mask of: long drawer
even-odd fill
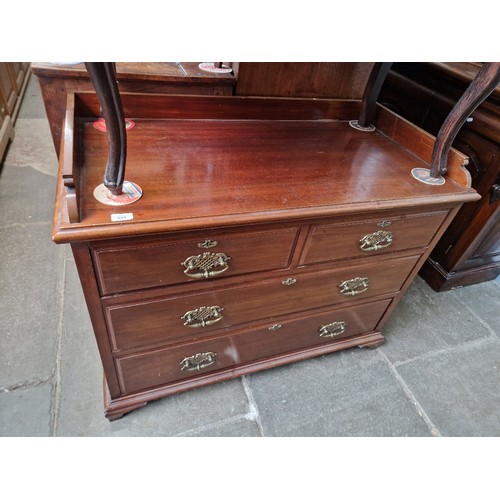
[[[298,231],[297,227],[280,229],[203,235],[186,239],[161,239],[135,243],[95,244],[92,252],[100,288],[103,295],[188,282],[211,280],[215,278],[276,269],[288,268]]]
[[[447,215],[447,212],[442,211],[434,213],[373,219],[367,221],[318,225],[312,227],[301,262],[302,265],[339,260],[347,258],[362,257],[396,251],[427,246]]]
[[[396,259],[372,261],[358,266],[304,273],[252,283],[241,284],[198,293],[193,293],[174,296],[158,295],[145,300],[140,293],[131,297],[102,299],[114,351],[145,346],[157,343],[165,343],[195,339],[229,327],[240,326],[253,321],[282,317],[288,314],[340,304],[351,303],[355,304],[357,300],[395,293],[400,289],[419,257],[414,255]]]
[[[130,393],[180,380],[200,374],[235,366],[272,356],[324,343],[374,330],[391,300],[384,300],[347,308],[342,308],[312,315],[299,320],[270,323],[260,328],[219,338],[204,340],[170,348],[164,348],[143,354],[135,354],[117,358],[117,368],[124,393]]]

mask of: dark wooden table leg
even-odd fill
[[[377,62],[374,66],[368,80],[362,100],[362,106],[360,116],[358,122],[361,127],[367,127],[373,124],[374,122],[376,106],[376,102],[380,93],[382,86],[393,63],[391,62]]]
[[[390,69],[393,63],[391,62],[376,62],[371,72],[366,85],[362,100],[360,118],[356,121],[350,122],[354,128],[364,131],[371,131],[375,130],[374,123],[376,108],[376,103],[383,84]]]
[[[114,64],[110,62],[90,62],[85,64],[89,75],[99,100],[104,120],[105,120],[108,139],[109,151],[108,159],[104,176],[104,185],[110,190],[113,195],[121,195],[125,172],[127,148],[125,122],[122,104],[118,89],[114,67]]]

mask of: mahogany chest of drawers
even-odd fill
[[[90,250],[101,294],[101,303],[120,388],[124,395],[163,384],[182,387],[183,381],[192,379],[194,373],[239,367],[295,352],[331,349],[332,342],[362,334],[373,343],[380,340],[377,327],[393,298],[400,290],[436,231],[442,224],[448,212],[441,211],[405,218],[389,216],[356,223],[306,224],[276,227],[259,231],[201,232],[197,238],[170,238],[90,246]],[[387,247],[376,250],[378,256],[366,257],[358,242],[364,237],[382,232],[391,235],[399,252],[393,253],[386,237]],[[335,237],[346,241],[351,254],[329,250],[326,241],[334,229],[339,232]],[[129,271],[142,263],[145,270],[135,281]],[[394,220],[394,230],[380,230],[377,224]],[[196,269],[192,272],[185,263],[194,257]],[[109,271],[118,268],[123,270],[111,275]],[[205,250],[208,241],[214,250]]]
[[[99,104],[94,94],[69,94],[61,156],[53,236],[54,242],[71,244],[87,302],[105,374],[105,415],[112,420],[159,397],[278,365],[355,346],[376,347],[382,342],[381,327],[463,202],[478,199],[463,165],[465,157],[452,149],[443,185],[426,185],[412,176],[412,169],[429,167],[434,138],[380,106],[374,131],[358,131],[349,123],[360,114],[360,101],[222,97],[122,95],[125,114],[136,125],[127,131],[128,151],[126,178],[143,188],[142,198],[131,205],[115,207],[99,203],[93,196],[107,159],[106,134],[92,126],[99,116]]]

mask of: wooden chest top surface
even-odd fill
[[[414,179],[410,171],[416,167],[428,167],[428,163],[379,130],[364,133],[351,127],[348,120],[318,119],[283,119],[248,120],[228,119],[134,118],[135,127],[127,132],[128,145],[126,179],[138,184],[144,192],[143,197],[134,204],[117,208],[101,204],[93,196],[93,189],[101,183],[107,157],[107,135],[91,126],[96,118],[81,117],[74,120],[74,169],[78,186],[81,222],[69,223],[64,214],[64,190],[60,185],[55,240],[127,236],[149,232],[174,231],[238,224],[248,224],[307,217],[318,217],[423,204],[430,205],[456,202],[457,197],[476,196],[449,177],[443,186],[429,186]],[[133,213],[133,220],[119,224],[111,222],[111,213]]]

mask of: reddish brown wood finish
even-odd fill
[[[92,324],[105,374],[107,379],[109,393],[112,398],[118,398],[121,392],[118,386],[118,382],[110,347],[102,308],[100,303],[98,290],[89,250],[85,244],[72,244],[72,250],[89,313]]]
[[[78,179],[75,180],[75,176],[73,169],[75,162],[75,156],[73,136],[74,131],[75,109],[75,104],[74,95],[68,95],[66,106],[66,113],[64,129],[64,138],[61,145],[61,154],[60,163],[62,166],[61,176],[64,186],[66,200],[67,218],[71,223],[80,222],[80,213],[78,200],[79,198],[79,188]]]
[[[238,66],[238,76],[235,91],[236,95],[265,96],[327,98],[358,99],[362,97],[369,75],[374,63],[354,63],[282,62],[240,62]]]
[[[377,347],[383,343],[384,339],[380,332],[370,332],[331,342],[277,355],[242,365],[181,380],[171,384],[155,387],[129,395],[124,395],[116,399],[112,399],[107,390],[104,391],[105,415],[111,421],[121,418],[126,413],[144,406],[147,402],[205,385],[224,381],[255,372],[314,357],[319,356],[354,347]]]
[[[428,214],[420,214],[413,216],[384,218],[380,217],[376,219],[364,220],[355,224],[348,224],[344,223],[324,225],[316,225],[312,227],[311,235],[302,261],[304,265],[358,257],[370,257],[396,251],[427,246],[442,223],[448,212],[440,212]],[[387,247],[369,251],[362,250],[360,240],[365,236],[380,231],[386,231],[392,234],[392,243]]]
[[[156,239],[144,241],[136,241],[132,244],[100,244],[93,246],[93,254],[98,278],[103,295],[114,293],[189,282],[201,283],[236,275],[275,269],[283,269],[288,267],[297,236],[298,227],[251,232],[211,233],[203,234],[187,239]],[[191,256],[220,252],[225,254],[230,258],[227,263],[228,269],[216,277],[195,279],[188,277],[184,272],[188,269],[181,264]],[[218,243],[210,248],[200,247],[205,241]]]
[[[107,152],[106,137],[91,126],[98,108],[94,95],[76,97],[74,128],[68,148],[76,153],[72,162],[66,154],[61,160],[61,173],[68,170],[67,161],[80,186],[80,223],[69,222],[63,183],[59,181],[54,230],[55,242],[72,242],[109,387],[105,414],[111,420],[155,398],[262,369],[353,346],[375,347],[384,340],[379,331],[460,204],[477,197],[460,171],[465,157],[453,151],[449,154],[457,172],[442,186],[429,186],[412,179],[411,168],[429,166],[432,137],[383,109],[378,107],[378,131],[367,133],[352,129],[347,122],[359,114],[359,102],[281,99],[125,96],[125,109],[135,110],[137,126],[128,132],[129,150],[128,178],[141,184],[145,196],[133,205],[118,210],[99,204],[91,194],[100,177]],[[211,250],[226,251],[231,258],[227,275],[198,281],[184,278],[181,264],[188,256],[203,252],[197,245],[207,239],[219,241]],[[359,254],[357,229],[370,230],[377,221],[391,220],[406,241],[372,255]],[[222,307],[222,321],[189,331],[180,319],[188,310],[215,305]],[[215,363],[194,373],[179,369],[183,358],[206,352],[218,352]],[[323,322],[345,321],[351,326],[337,338],[325,339],[316,332]],[[339,292],[342,281],[366,277],[369,287],[359,295],[344,295]],[[111,213],[133,213],[133,220],[121,223],[111,222]],[[339,230],[342,238],[319,236],[324,228]]]
[[[421,129],[417,129],[418,133],[415,132],[416,126],[408,121],[391,112],[386,108],[379,105],[379,116],[377,122],[377,126],[378,130],[397,142],[401,146],[409,150],[430,165],[434,151],[435,138],[430,134]],[[447,177],[452,179],[460,185],[467,186],[471,186],[471,178],[469,173],[465,167],[468,162],[468,157],[464,154],[452,148],[448,151],[447,160],[448,164]]]
[[[128,395],[123,395],[118,398],[112,399],[105,387],[105,414],[108,419],[113,420],[121,417],[126,413],[142,406],[149,401],[174,394],[183,391],[211,383],[219,382],[243,375],[297,361],[353,347],[366,347],[370,349],[378,347],[384,342],[384,338],[379,331],[375,331],[337,340],[323,344],[286,353],[278,354],[272,357],[259,360],[223,370],[198,375],[193,378],[189,378],[158,387],[151,388]],[[407,277],[404,285],[399,295],[393,300],[377,325],[375,329],[380,330],[394,310],[401,296],[414,278],[418,270],[428,256],[431,250],[455,216],[460,207],[456,207],[450,213],[441,227],[435,235],[428,248],[420,258],[417,264]]]
[[[230,87],[234,86],[234,79],[231,74],[215,74],[199,69],[199,62],[115,62],[116,72],[120,82],[133,81],[144,86],[149,82],[177,83],[184,82],[194,82],[211,86],[218,84]],[[32,70],[37,76],[52,77],[63,77],[71,78],[76,77],[89,78],[84,63],[64,64],[45,62],[32,62]],[[146,92],[138,87],[135,92]]]
[[[460,204],[451,210],[441,226],[435,234],[428,247],[421,255],[417,263],[407,277],[405,282],[402,287],[398,296],[392,302],[377,326],[377,330],[381,330],[397,305],[399,301],[406,291],[428,257],[430,253],[451,223],[456,215],[460,208]]]
[[[304,273],[290,273],[289,277],[283,275],[270,280],[261,279],[256,283],[246,282],[239,285],[226,286],[203,292],[185,294],[180,296],[172,295],[165,296],[165,291],[159,293],[146,299],[139,294],[103,301],[112,342],[116,350],[146,345],[150,343],[169,343],[183,339],[188,340],[225,329],[268,318],[279,318],[294,313],[338,304],[355,303],[379,296],[396,293],[402,286],[406,277],[418,260],[419,256],[407,257],[359,264],[353,267]],[[197,329],[186,327],[182,318],[184,313],[202,307],[218,306],[222,308],[222,319],[213,325]],[[369,281],[368,289],[356,296],[342,295],[339,287],[344,281],[365,276]],[[290,277],[295,282],[287,284]]]
[[[413,206],[426,206],[434,199],[438,203],[451,203],[477,199],[475,193],[462,188],[450,179],[442,186],[428,186],[411,178],[411,168],[429,166],[381,132],[365,133],[352,129],[346,121],[304,120],[290,119],[294,108],[285,100],[272,100],[276,118],[272,120],[180,119],[182,109],[171,106],[178,99],[158,97],[152,101],[168,106],[166,113],[178,119],[137,121],[137,126],[128,133],[129,152],[127,170],[129,179],[138,183],[145,194],[136,204],[120,212],[133,212],[134,220],[127,223],[111,223],[111,214],[119,212],[116,208],[104,206],[93,198],[93,189],[100,184],[107,148],[105,135],[92,127],[89,121],[80,122],[76,135],[84,144],[78,164],[80,184],[81,224],[71,224],[60,218],[53,238],[58,242],[69,242],[84,237],[90,239],[179,230],[197,229],[213,225],[245,224],[369,211],[374,209],[404,208],[410,198]],[[229,111],[231,100],[225,99],[222,115],[245,116],[253,100],[258,107],[270,100],[234,99],[234,112]],[[186,113],[197,104],[211,116],[223,98],[192,98]],[[407,138],[412,132],[418,137],[422,133],[407,123],[405,127]],[[340,104],[327,102],[319,107],[330,111],[334,105],[340,113]],[[156,106],[150,113],[158,117],[161,108]],[[305,101],[300,101],[298,111],[301,115]],[[279,119],[280,108],[287,119]],[[188,99],[181,96],[179,105]]]
[[[191,343],[186,345],[153,351],[145,354],[136,354],[118,358],[118,370],[124,394],[177,381],[203,373],[234,367],[260,359],[326,343],[333,342],[330,338],[320,337],[319,328],[334,321],[344,321],[349,325],[343,334],[339,335],[338,339],[373,330],[390,301],[383,301],[353,308],[324,313],[293,322],[283,324],[279,330],[268,330],[274,323],[260,329]],[[181,371],[181,361],[186,357],[205,352],[215,352],[218,356],[213,364],[197,372]]]
[[[198,96],[142,94],[121,93],[125,114],[133,119],[150,120],[167,120],[176,119],[199,120],[347,120],[355,116],[359,113],[361,102],[354,100],[326,99],[317,99],[313,100],[296,98],[292,99],[283,98],[257,97]],[[75,94],[77,103],[77,115],[84,119],[94,118],[100,115],[98,101],[94,93],[80,92]]]
[[[236,80],[232,74],[215,74],[200,70],[197,63],[191,62],[140,62],[117,62],[116,67],[120,92],[126,92],[168,94],[232,95]],[[36,62],[31,65],[32,72],[38,77],[56,151],[59,155],[60,140],[63,132],[64,108],[67,94],[84,91],[94,91],[83,63],[71,65],[57,64],[45,62]]]

